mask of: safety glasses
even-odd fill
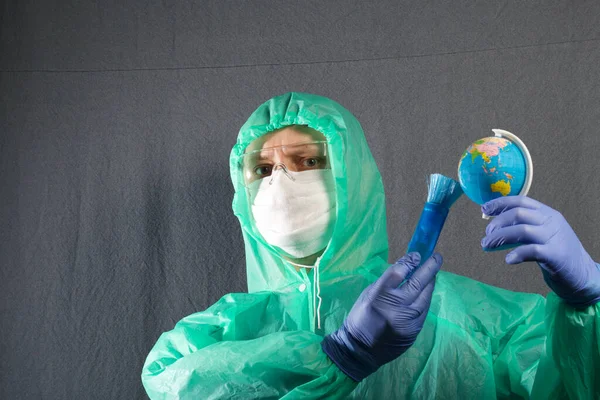
[[[327,145],[327,141],[315,141],[311,142],[297,143],[292,144],[259,149],[243,154],[241,166],[244,179],[245,186],[271,176],[276,170],[280,168],[285,172],[291,171],[296,172],[300,172],[309,170],[326,169],[330,168]]]

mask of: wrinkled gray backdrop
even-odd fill
[[[313,92],[336,99],[360,119],[384,178],[387,194],[391,259],[403,255],[426,194],[426,176],[434,171],[454,176],[458,159],[469,143],[500,127],[520,135],[530,148],[536,168],[531,195],[563,212],[593,257],[600,260],[600,160],[600,1],[583,1],[288,1],[49,1],[15,0],[2,2],[0,49],[0,258],[0,399],[144,399],[139,376],[144,358],[160,333],[171,328],[179,318],[209,306],[226,292],[245,291],[244,251],[238,224],[231,211],[232,188],[228,173],[228,155],[238,130],[252,110],[271,96],[291,90]],[[484,254],[478,246],[485,227],[476,205],[462,198],[450,216],[438,247],[445,257],[444,269],[513,290],[547,293],[536,265],[505,266],[502,254]]]

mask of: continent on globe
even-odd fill
[[[498,155],[501,149],[505,148],[510,142],[504,138],[498,137],[490,137],[488,138],[480,139],[472,144],[467,150],[463,156],[463,158],[471,154],[471,160],[472,162],[477,158],[475,157],[481,156],[485,162],[489,164],[492,158]]]
[[[493,192],[502,193],[502,196],[506,196],[510,193],[511,189],[511,186],[509,181],[501,180],[490,185],[492,193]]]

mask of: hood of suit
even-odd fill
[[[232,209],[240,222],[245,243],[248,286],[249,292],[283,290],[299,282],[299,274],[294,266],[283,258],[276,249],[264,241],[253,221],[247,190],[243,183],[242,156],[248,144],[264,135],[289,125],[305,125],[322,133],[328,144],[328,154],[336,190],[336,219],[331,239],[319,261],[319,271],[320,281],[326,291],[327,283],[342,276],[368,272],[368,260],[375,258],[385,262],[387,258],[388,245],[386,227],[385,198],[381,176],[370,151],[360,124],[350,112],[333,100],[313,94],[290,92],[270,99],[256,109],[241,128],[230,156],[230,172],[235,191]]]

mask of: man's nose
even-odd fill
[[[300,172],[295,164],[294,160],[293,159],[282,154],[276,154],[273,159],[274,162],[273,171],[277,168],[283,165],[287,171]]]
[[[295,181],[295,179],[290,173],[288,169],[285,164],[281,163],[276,163],[273,167],[269,184],[273,184],[274,178],[275,180],[276,175],[284,175],[289,179],[292,181]]]

